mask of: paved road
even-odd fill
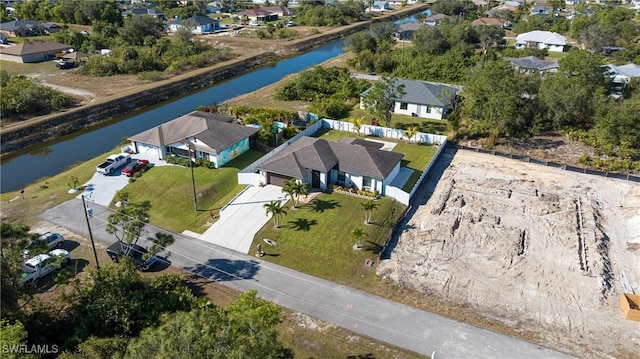
[[[523,341],[458,322],[310,276],[199,240],[175,234],[176,241],[170,248],[172,265],[184,269],[242,291],[257,289],[259,296],[285,307],[298,311],[356,332],[425,355],[430,355],[435,351],[438,358],[568,358],[569,356]],[[45,212],[42,217],[51,222],[83,235],[88,235],[82,204],[79,199],[73,199]],[[109,209],[96,204],[91,204],[95,216],[90,221],[95,239],[110,244],[114,239],[104,231]],[[150,232],[156,233],[156,228],[149,228]]]

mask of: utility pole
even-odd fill
[[[84,211],[85,217],[88,229],[92,247],[94,256],[96,263],[96,268],[99,269],[99,265],[98,258],[93,237],[91,228],[90,226],[89,217],[93,215],[92,209],[86,207],[85,198],[83,194],[82,197],[81,195]]]
[[[189,144],[189,160],[191,173],[192,183],[193,192],[194,204],[194,208],[196,215],[197,213],[197,202],[196,191],[194,174],[192,158],[191,159],[192,153],[195,161],[195,151],[191,149],[191,144]]]

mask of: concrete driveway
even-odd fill
[[[273,200],[280,201],[282,206],[286,201],[280,187],[271,185],[267,185],[263,187],[249,186],[220,211],[220,218],[206,231],[202,235],[198,235],[192,232],[184,232],[183,234],[198,238],[198,239],[246,254],[249,253],[251,245],[255,235],[270,219],[266,214],[263,205]]]
[[[90,180],[85,184],[86,188],[84,192],[78,195],[77,198],[81,199],[83,195],[87,201],[99,204],[108,207],[112,201],[117,191],[125,187],[129,182],[129,177],[122,175],[120,172],[124,165],[116,170],[114,174],[108,175],[103,175],[96,172]],[[132,161],[142,159],[146,159],[155,166],[159,166],[166,165],[166,162],[150,156],[142,154],[137,154],[132,156]]]

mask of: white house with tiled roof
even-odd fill
[[[563,52],[566,45],[566,38],[558,33],[546,31],[537,30],[521,34],[516,37],[516,42],[515,49],[529,48],[531,47],[541,49],[547,49],[552,52]]]

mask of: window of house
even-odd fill
[[[426,113],[430,113],[432,112],[431,110],[431,106],[427,105],[426,109]]]
[[[364,176],[366,177],[363,177],[363,187],[371,188],[372,184],[372,178],[368,177]]]
[[[409,109],[408,108],[408,103],[402,103],[401,101],[400,108],[400,109],[405,110]]]
[[[346,176],[345,172],[339,171],[337,175],[337,181],[343,183],[347,182],[346,181]]]

